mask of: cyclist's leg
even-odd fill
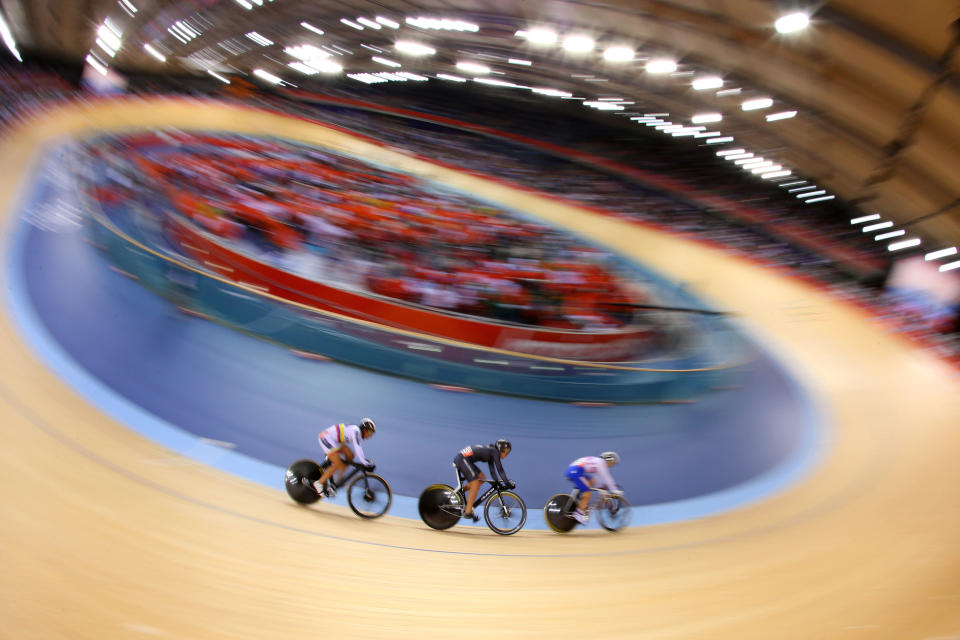
[[[349,446],[344,445],[339,452],[342,457],[342,463],[339,473],[335,476],[335,481],[338,485],[347,471],[355,456],[355,454]]]
[[[579,497],[577,507],[577,512],[581,514],[585,513],[586,508],[589,502],[591,493],[590,490],[591,484],[589,475],[585,473],[583,467],[576,465],[570,465],[567,470],[566,477],[571,481],[575,488],[579,493]]]
[[[324,471],[319,480],[320,484],[326,484],[335,471],[339,471],[339,477],[341,477],[346,468],[342,455],[342,450],[347,448],[343,445],[329,449],[326,453],[327,457],[332,464]]]
[[[458,455],[455,460],[455,465],[460,473],[464,480],[466,490],[466,498],[464,508],[464,516],[472,516],[473,504],[476,499],[484,475],[479,470],[472,462],[461,455]]]

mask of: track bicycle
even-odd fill
[[[628,525],[632,515],[632,506],[624,496],[604,489],[591,488],[591,496],[587,507],[586,514],[596,513],[597,519],[602,527],[608,531],[615,532]],[[556,494],[549,499],[544,508],[544,515],[549,528],[558,533],[567,533],[580,523],[572,517],[577,505],[579,492],[575,490],[567,494]]]
[[[363,465],[356,462],[349,462],[350,468],[337,484],[346,492],[347,502],[355,514],[363,518],[375,518],[384,515],[392,504],[392,490],[384,478],[367,470]],[[290,465],[285,473],[285,487],[288,494],[294,501],[302,505],[312,504],[321,499],[322,495],[314,488],[313,483],[319,480],[322,474],[331,464],[328,458],[319,463],[309,459],[302,459]]]
[[[499,535],[511,535],[520,530],[526,522],[527,508],[522,498],[502,483],[491,480],[484,480],[491,486],[476,499],[473,505],[474,510],[483,505],[484,520],[490,529]],[[444,484],[434,484],[427,487],[419,497],[418,508],[422,520],[430,527],[439,530],[449,529],[463,517],[466,495],[462,475],[457,471],[457,488]]]

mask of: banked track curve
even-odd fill
[[[637,528],[612,536],[599,531],[563,537],[536,530],[503,539],[473,527],[436,532],[399,517],[363,522],[342,509],[296,507],[281,493],[204,466],[153,444],[101,413],[50,372],[25,344],[7,308],[0,318],[0,407],[6,443],[0,451],[0,480],[5,488],[0,527],[0,634],[18,638],[282,638],[340,631],[348,637],[578,637],[586,633],[635,638],[955,638],[960,636],[960,425],[960,394],[953,370],[887,333],[861,313],[810,286],[700,245],[494,184],[482,184],[484,195],[582,233],[686,283],[703,298],[740,315],[818,398],[830,421],[831,439],[821,464],[796,486],[751,506],[701,520]],[[178,126],[273,135],[330,145],[468,190],[481,190],[479,179],[415,160],[306,122],[239,107],[183,100],[147,99],[64,106],[14,133],[0,150],[6,231],[32,156],[49,139],[99,130],[143,126]]]

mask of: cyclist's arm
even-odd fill
[[[489,464],[492,479],[500,481],[504,483],[510,483],[503,468],[501,459],[499,454],[495,454]],[[494,465],[496,465],[496,473],[495,473]]]
[[[619,487],[614,480],[610,471],[606,464],[602,464],[597,467],[596,480],[594,486],[611,491],[618,491]]]
[[[361,443],[360,429],[355,430],[351,430],[351,432],[347,437],[348,443],[354,451],[354,461],[362,465],[366,466],[368,463],[364,455]]]

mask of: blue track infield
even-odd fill
[[[66,224],[44,229],[22,222],[14,226],[7,255],[7,303],[25,338],[45,363],[90,402],[124,424],[176,452],[281,491],[284,468],[295,459],[320,456],[315,434],[329,424],[373,416],[381,429],[364,447],[397,494],[390,514],[417,519],[415,496],[430,483],[453,482],[452,456],[464,445],[507,437],[515,444],[505,466],[531,510],[526,528],[546,528],[538,511],[551,494],[569,489],[562,472],[571,459],[610,448],[619,451],[624,461],[613,472],[636,507],[633,525],[647,525],[694,518],[726,511],[769,496],[801,479],[817,462],[828,438],[822,414],[784,369],[768,355],[744,372],[738,388],[716,392],[691,404],[588,407],[502,396],[457,393],[336,363],[305,360],[282,348],[187,315],[109,267],[78,226]],[[28,194],[26,210],[36,210],[44,196],[40,180]]]

